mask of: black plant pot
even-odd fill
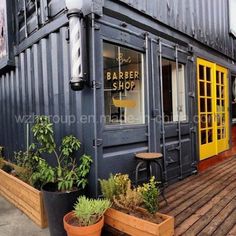
[[[65,236],[67,235],[65,229],[64,231],[63,222],[63,217],[69,212],[73,210],[73,207],[77,199],[81,194],[80,190],[76,190],[69,192],[61,192],[57,191],[57,184],[52,183],[48,183],[42,187],[42,190],[45,208],[47,216],[49,229],[50,233],[51,236]]]

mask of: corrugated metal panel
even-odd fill
[[[223,0],[213,0],[211,1],[199,0],[140,0],[142,1],[135,0],[119,0],[137,9],[170,26],[195,38],[205,44],[210,46],[227,55],[233,58],[233,47],[236,48],[236,44],[234,40],[229,33],[228,10],[228,6],[227,1]]]
[[[0,78],[0,137],[0,145],[5,146],[7,155],[12,155],[13,150],[26,149],[26,119],[28,115],[33,115],[44,114],[54,116],[56,122],[60,117],[61,123],[55,125],[56,131],[56,138],[58,141],[60,136],[72,133],[81,139],[81,126],[76,123],[68,125],[68,119],[72,116],[78,121],[81,114],[81,94],[70,91],[69,80],[69,45],[66,39],[66,34],[67,28],[63,27],[57,32],[51,34],[46,38],[41,39],[38,43],[27,49],[15,58],[16,64],[16,69],[4,75]],[[17,122],[17,117],[23,118],[24,114],[26,116],[24,122]]]
[[[55,17],[65,11],[65,1],[57,0],[43,0],[39,1],[25,0],[17,0],[16,3],[16,13],[17,31],[19,35],[19,42],[21,42],[26,38],[35,32],[44,25],[48,23],[48,21],[52,21]]]

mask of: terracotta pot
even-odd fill
[[[77,226],[73,226],[67,223],[74,217],[74,213],[72,211],[64,216],[63,223],[64,221],[64,227],[67,233],[67,236],[100,236],[102,231],[102,229],[104,225],[104,215],[101,220],[95,224],[94,225],[81,227]]]

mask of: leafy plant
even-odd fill
[[[99,180],[102,194],[103,194],[103,197],[110,200],[113,200],[113,196],[115,196],[117,191],[115,180],[113,175],[111,174],[109,178],[107,180],[105,179],[101,180],[101,179]]]
[[[113,175],[111,174],[109,178],[107,180],[105,179],[101,180],[101,179],[99,180],[101,189],[103,195],[106,199],[113,200],[114,196],[120,195],[121,194],[125,194],[125,193],[130,182],[128,175],[124,175],[120,174]]]
[[[155,181],[155,177],[153,176],[148,183],[143,184],[143,186],[139,187],[138,188],[138,193],[139,191],[141,195],[143,200],[144,206],[148,211],[149,213],[154,214],[157,212],[159,206],[158,201],[159,194],[158,183],[159,182]]]
[[[158,209],[158,200],[159,194],[158,183],[155,179],[155,177],[152,177],[149,182],[137,187],[138,188],[132,188],[131,184],[131,180],[129,179],[128,175],[116,174],[115,176],[111,175],[108,180],[100,180],[100,184],[102,193],[105,198],[109,199],[118,207],[130,211],[134,211],[140,207],[144,206],[147,211],[152,214],[156,213]]]
[[[35,154],[30,151],[26,152],[20,151],[16,152],[14,152],[14,159],[16,160],[17,166],[19,166],[27,169],[33,172],[36,170],[38,162],[37,161],[35,158],[33,158],[34,155]]]
[[[35,124],[32,128],[33,135],[36,142],[30,146],[30,150],[33,154],[33,161],[37,161],[37,167],[34,171],[31,177],[31,181],[34,186],[41,186],[46,183],[53,182],[58,184],[58,190],[63,191],[69,191],[75,186],[83,189],[87,184],[87,177],[89,173],[92,160],[90,156],[84,155],[80,158],[80,162],[79,166],[78,166],[74,157],[74,153],[80,149],[81,144],[79,140],[73,135],[67,136],[62,139],[61,146],[57,148],[54,138],[53,124],[52,124],[47,116],[38,116],[35,120]],[[55,167],[50,166],[42,157],[45,153],[54,156],[56,160],[57,166]]]
[[[127,189],[125,193],[119,195],[114,197],[113,200],[116,206],[121,207],[119,208],[125,209],[129,211],[134,211],[139,207],[140,207],[143,201],[142,196],[136,188],[132,189],[130,184]]]
[[[55,174],[55,169],[48,164],[45,159],[35,155],[33,158],[38,161],[37,168],[32,174],[30,180],[31,185],[32,185],[38,189],[40,189],[42,185],[43,185],[50,182],[54,182],[56,181]]]
[[[117,195],[124,194],[128,191],[127,190],[131,188],[131,180],[130,180],[128,175],[126,174],[116,174],[114,177],[114,179],[116,187],[116,193]]]
[[[121,174],[117,174],[115,175],[110,175],[109,179],[105,180],[100,180],[100,184],[102,193],[105,198],[111,200],[117,206],[124,209],[132,211],[133,210],[140,206],[142,202],[142,199],[140,193],[136,190],[138,189],[132,189],[131,186],[131,180],[130,180],[128,175]]]
[[[74,207],[74,213],[76,217],[76,222],[77,222],[79,226],[87,226],[95,224],[99,221],[104,214],[107,209],[110,208],[111,204],[109,200],[103,199],[96,199],[98,200],[93,199],[89,199],[84,196],[82,196],[78,198],[77,202]]]

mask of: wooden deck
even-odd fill
[[[216,236],[222,236],[227,235],[232,236],[236,236],[236,157],[232,157],[205,171],[197,175],[190,177],[171,186],[166,189],[166,195],[169,205],[165,207],[163,200],[160,204],[161,212],[175,217],[175,235],[192,236],[198,235],[201,236],[211,235]]]

